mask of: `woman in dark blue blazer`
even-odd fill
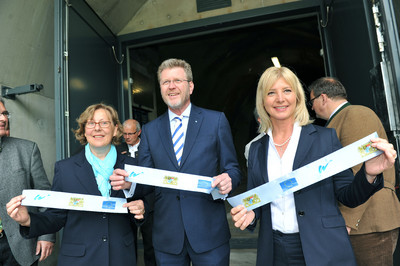
[[[241,205],[232,209],[231,214],[237,228],[254,230],[258,220],[260,224],[258,243],[257,265],[357,265],[347,233],[345,224],[337,205],[337,200],[350,207],[360,205],[383,186],[381,172],[385,169],[393,166],[396,155],[392,145],[381,139],[373,139],[373,146],[384,151],[382,155],[368,161],[354,177],[349,169],[283,197],[249,212]],[[248,163],[248,190],[280,177],[342,148],[334,130],[311,125],[305,102],[304,90],[295,74],[287,68],[270,67],[266,70],[260,79],[257,90],[256,107],[261,120],[260,131],[267,134],[251,145]]]
[[[25,237],[29,238],[44,234],[53,233],[63,228],[63,232],[58,260],[58,265],[66,266],[109,265],[136,265],[136,260],[133,231],[131,225],[135,218],[142,219],[144,212],[144,205],[142,200],[131,201],[126,205],[135,216],[128,214],[105,213],[86,211],[79,211],[60,209],[49,209],[41,214],[28,213],[26,207],[20,206],[23,196],[19,196],[12,199],[7,205],[7,211],[12,218],[21,224],[21,234]],[[109,178],[115,167],[122,168],[125,163],[133,164],[132,158],[117,153],[115,146],[122,135],[122,128],[117,113],[113,107],[102,104],[96,104],[88,107],[81,115],[77,121],[79,126],[75,131],[75,136],[85,147],[80,153],[68,159],[57,162],[55,166],[55,173],[52,190],[63,192],[125,198],[130,193],[122,190],[116,191],[111,189]]]

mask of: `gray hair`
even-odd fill
[[[158,70],[157,74],[159,83],[160,81],[161,72],[165,70],[165,69],[178,68],[183,68],[186,75],[187,80],[189,81],[193,81],[193,76],[190,64],[185,61],[181,59],[171,58],[172,59],[168,59],[162,62],[158,69]]]
[[[138,131],[142,130],[141,129],[141,126],[139,122],[137,120],[133,119],[128,119],[123,122],[123,127],[127,126],[131,120],[135,121],[136,129]]]
[[[340,99],[347,99],[347,94],[346,90],[342,84],[337,78],[331,77],[323,77],[318,79],[311,84],[308,89],[310,93],[313,92],[315,98],[323,94],[327,94],[328,98],[335,99],[335,98]]]

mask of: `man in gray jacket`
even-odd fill
[[[38,239],[26,239],[22,238],[19,232],[19,224],[14,221],[7,215],[6,208],[6,204],[11,198],[21,194],[23,189],[33,189],[50,190],[50,185],[43,167],[40,152],[36,144],[30,141],[7,136],[8,123],[9,113],[5,107],[4,99],[0,97],[0,265],[8,266],[21,265],[37,265],[39,261],[46,259],[52,252],[55,240],[55,235],[46,235],[42,236]],[[30,208],[30,211],[44,211],[44,209]]]

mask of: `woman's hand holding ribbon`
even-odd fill
[[[235,227],[239,228],[242,230],[246,229],[253,221],[255,217],[255,215],[254,211],[247,211],[247,210],[243,205],[239,205],[231,209],[231,215],[234,222]]]

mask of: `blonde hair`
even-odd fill
[[[190,64],[185,61],[185,60],[173,58],[171,58],[162,62],[158,69],[157,75],[159,83],[161,80],[161,72],[165,70],[166,69],[179,68],[183,68],[186,76],[186,79],[189,81],[193,81],[193,76]]]
[[[122,126],[119,120],[117,111],[111,106],[101,103],[95,104],[88,106],[85,111],[81,114],[77,120],[78,126],[77,128],[72,130],[74,133],[77,140],[83,145],[87,145],[87,140],[85,136],[85,127],[88,120],[92,119],[96,110],[100,109],[104,109],[110,114],[113,125],[117,127],[117,131],[116,135],[112,139],[112,144],[116,145],[120,145],[120,140],[123,134]]]
[[[269,115],[266,111],[264,107],[264,100],[267,94],[276,81],[282,78],[287,82],[294,91],[296,96],[295,121],[299,123],[300,126],[303,126],[312,123],[306,105],[305,95],[304,90],[297,76],[289,69],[285,67],[270,67],[263,73],[259,81],[257,89],[256,100],[256,106],[260,119],[260,125],[259,132],[266,132],[270,129],[274,129]]]

